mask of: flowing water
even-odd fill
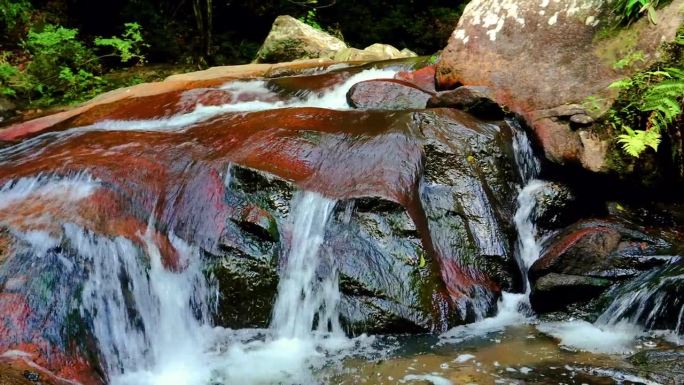
[[[0,282],[11,296],[0,298],[0,309],[9,298],[13,309],[35,307],[43,313],[16,316],[29,326],[48,318],[61,321],[43,332],[41,338],[58,342],[65,328],[96,345],[105,379],[113,385],[306,384],[364,384],[429,383],[440,385],[467,383],[544,383],[548,378],[569,383],[651,382],[616,371],[597,372],[595,367],[624,368],[625,362],[611,354],[639,348],[634,339],[637,322],[654,330],[663,326],[651,321],[658,312],[678,312],[676,331],[682,332],[684,308],[660,308],[662,289],[680,272],[666,270],[655,286],[626,288],[594,325],[583,321],[540,323],[530,309],[528,270],[541,254],[541,237],[535,225],[536,197],[546,184],[539,177],[542,168],[525,133],[514,120],[507,123],[512,128],[515,161],[521,181],[514,220],[517,237],[514,254],[525,286],[520,293],[502,292],[495,316],[482,319],[487,305],[477,307],[478,322],[458,326],[439,336],[346,336],[340,318],[341,298],[337,257],[326,240],[335,220],[348,224],[356,211],[352,199],[335,219],[337,195],[362,196],[368,193],[400,201],[414,181],[423,155],[399,128],[369,133],[364,125],[395,117],[371,112],[340,123],[337,116],[314,108],[347,111],[346,93],[353,84],[363,80],[394,77],[396,70],[369,69],[344,76],[332,87],[280,94],[276,83],[260,80],[230,82],[214,91],[230,96],[230,103],[203,104],[195,98],[181,99],[182,110],[163,116],[99,120],[64,131],[49,133],[0,150],[7,173],[0,188],[0,221],[20,243],[20,252],[0,269]],[[234,209],[222,204],[234,181],[237,162],[275,172],[293,172],[286,176],[306,187],[308,178],[348,182],[319,187],[318,192],[301,189],[289,201],[277,259],[279,280],[269,328],[233,330],[214,325],[219,285],[207,271],[207,251],[216,250],[223,224],[214,220]],[[470,228],[482,255],[505,253],[482,187],[474,183],[461,189],[477,198],[465,212],[482,219]],[[378,164],[354,164],[353,168],[339,170],[358,154],[379,151],[367,143],[383,145],[384,155],[365,157]],[[122,148],[132,152],[130,169],[145,168],[139,179],[120,167],[117,157]],[[311,144],[319,141],[323,131],[335,139],[324,159]],[[64,165],[64,175],[45,171],[66,152],[72,155]],[[262,132],[240,122],[268,125],[282,118],[283,129]],[[148,159],[142,156],[155,147],[179,149],[163,160],[157,152]],[[116,134],[124,133],[152,140],[139,146]],[[71,329],[70,319],[82,319],[89,330]],[[380,174],[379,180],[356,177],[357,171]],[[298,154],[297,162],[279,164],[285,154]],[[215,144],[214,152],[191,146],[199,142]],[[77,174],[71,171],[88,150],[87,160]],[[302,120],[279,114],[281,109],[292,109]],[[76,150],[68,146],[71,140],[86,138]],[[215,174],[202,169],[209,164],[225,171]],[[196,190],[211,198],[204,202],[196,201]],[[307,123],[325,126],[320,132],[307,129]],[[13,349],[0,357],[25,357]],[[63,302],[41,307],[52,296]],[[36,151],[35,159],[23,159],[25,151]],[[113,198],[108,192],[112,187],[125,198]],[[0,335],[18,335],[4,329],[0,324]],[[336,127],[351,121],[360,127]],[[288,123],[304,132],[290,133]],[[558,346],[583,350],[574,354]],[[36,337],[36,346],[50,345]],[[168,162],[167,167],[156,167],[154,162]],[[39,298],[28,298],[35,292],[43,293]],[[398,164],[410,171],[398,173]],[[288,147],[288,139],[301,147]],[[3,238],[0,232],[0,263]],[[425,264],[422,255],[415,265]]]

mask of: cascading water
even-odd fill
[[[194,384],[220,383],[227,384],[270,384],[284,381],[296,383],[314,383],[310,367],[324,364],[326,353],[338,353],[355,344],[343,334],[339,321],[338,305],[340,298],[335,262],[320,264],[326,226],[336,202],[314,192],[302,192],[293,200],[290,212],[290,244],[282,259],[281,276],[270,330],[236,331],[211,327],[209,299],[213,290],[205,280],[201,270],[202,263],[198,249],[186,244],[171,233],[169,237],[180,258],[181,272],[172,272],[164,268],[160,251],[152,236],[152,222],[144,237],[146,249],[143,254],[128,240],[119,237],[113,240],[97,237],[81,229],[70,228],[68,232],[79,252],[93,264],[93,270],[83,290],[82,314],[92,317],[93,327],[111,383],[115,385],[147,385],[167,383]],[[106,121],[83,129],[122,129],[181,128],[225,111],[244,111],[310,105],[328,108],[347,108],[345,94],[352,85],[359,81],[381,77],[391,77],[396,71],[368,70],[355,75],[339,86],[321,94],[284,102],[245,102],[216,107],[198,106],[189,114],[153,121]],[[227,85],[226,89],[259,93],[269,92],[261,80]],[[229,164],[222,181],[225,186],[230,186],[231,168]],[[146,254],[149,258],[149,269],[141,261]]]
[[[456,327],[443,334],[441,338],[442,342],[459,342],[469,338],[503,330],[506,326],[528,322],[532,314],[529,303],[529,296],[531,291],[528,276],[528,271],[531,265],[539,258],[541,250],[534,221],[535,217],[536,199],[535,194],[544,186],[545,182],[537,179],[541,169],[540,163],[534,154],[532,146],[525,132],[514,119],[507,122],[513,131],[513,146],[515,162],[523,185],[517,197],[518,207],[514,216],[514,222],[517,233],[517,241],[515,251],[515,255],[519,268],[524,279],[525,293],[515,293],[503,292],[498,304],[497,314],[493,317],[484,319],[474,323]]]
[[[248,112],[269,110],[283,108],[308,107],[315,107],[340,110],[350,109],[346,99],[346,94],[354,84],[362,81],[376,79],[392,79],[398,71],[386,69],[368,69],[351,76],[341,84],[320,93],[312,93],[304,97],[295,96],[284,100],[271,101],[278,96],[270,90],[265,80],[250,80],[227,83],[222,89],[227,92],[231,92],[239,94],[244,92],[253,95],[253,100],[241,101],[213,106],[206,106],[198,103],[190,112],[179,114],[166,118],[142,120],[106,120],[87,126],[74,129],[79,131],[90,130],[127,130],[136,131],[159,130],[182,130],[192,125],[229,112]]]
[[[278,289],[278,296],[274,306],[272,328],[276,336],[282,338],[308,338],[311,334],[312,325],[317,318],[317,330],[323,332],[341,333],[337,308],[340,297],[337,281],[337,275],[334,266],[319,283],[316,279],[316,274],[321,246],[324,240],[325,226],[336,203],[313,192],[305,192],[298,197],[294,205],[292,215],[294,220],[290,250],[287,254]]]

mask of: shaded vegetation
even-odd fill
[[[0,95],[33,107],[39,107],[80,102],[106,90],[151,79],[132,75],[129,81],[110,83],[106,78],[109,73],[137,67],[146,63],[202,67],[213,65],[238,64],[250,62],[269,31],[275,16],[289,14],[317,28],[342,38],[349,44],[360,48],[379,42],[392,44],[400,48],[407,47],[421,54],[432,54],[444,46],[467,1],[428,0],[419,2],[414,0],[388,1],[334,0],[279,0],[268,2],[250,0],[217,2],[210,0],[114,0],[103,2],[87,0],[0,0]]]

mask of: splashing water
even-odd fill
[[[328,356],[338,354],[357,345],[358,341],[347,339],[341,329],[337,307],[340,299],[336,269],[331,268],[317,274],[324,238],[326,225],[336,202],[311,192],[303,192],[293,201],[291,211],[291,243],[287,250],[270,330],[233,330],[211,327],[209,299],[211,291],[202,274],[200,252],[171,234],[170,238],[185,268],[182,272],[170,272],[161,263],[161,254],[152,237],[152,223],[145,237],[146,253],[141,252],[128,240],[121,238],[111,240],[93,235],[74,226],[66,226],[66,234],[80,254],[94,265],[83,291],[82,314],[92,317],[93,329],[113,385],[199,384],[274,384],[286,381],[296,383],[315,383],[311,369],[325,364]],[[150,258],[149,270],[141,260],[145,254]]]
[[[334,267],[317,286],[316,271],[318,267],[318,257],[324,238],[325,225],[336,203],[312,192],[306,192],[297,198],[293,210],[294,219],[291,246],[287,256],[287,262],[282,272],[278,290],[278,297],[274,307],[272,327],[277,337],[286,338],[305,338],[310,335],[315,318],[317,318],[317,330],[324,332],[328,331],[339,335],[341,331],[337,309],[340,297],[337,282],[337,274]]]
[[[532,314],[529,303],[530,287],[528,277],[529,267],[540,257],[541,247],[537,238],[537,232],[534,219],[536,204],[535,194],[545,185],[544,181],[536,179],[541,171],[540,163],[534,154],[531,144],[525,132],[515,120],[509,120],[508,124],[513,130],[513,146],[515,160],[523,185],[517,197],[518,207],[514,216],[514,223],[518,234],[515,255],[525,283],[525,293],[513,293],[503,292],[498,304],[497,314],[493,317],[483,319],[474,323],[455,327],[440,336],[440,343],[457,343],[471,338],[502,331],[509,326],[518,324],[529,323],[532,319]]]

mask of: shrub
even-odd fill
[[[31,4],[28,0],[0,0],[0,25],[4,25],[4,29],[1,33],[10,34],[19,26],[28,23],[32,9]]]
[[[112,55],[120,58],[121,62],[126,63],[133,59],[136,59],[140,65],[145,62],[145,57],[142,53],[142,48],[149,46],[144,43],[141,26],[137,23],[124,23],[125,30],[121,37],[114,37],[106,38],[98,37],[94,40],[94,44],[99,47],[111,47],[116,51]]]
[[[26,69],[27,73],[36,79],[40,85],[35,91],[45,96],[59,95],[65,91],[64,87],[70,83],[64,79],[64,74],[68,72],[75,73],[84,72],[91,73],[100,70],[98,60],[93,51],[76,38],[79,30],[48,24],[40,31],[30,30],[24,46],[31,55],[31,60]]]

